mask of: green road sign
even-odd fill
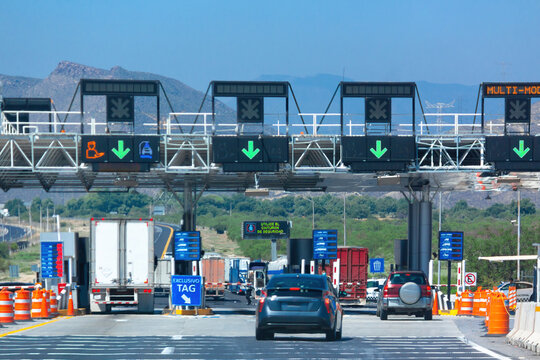
[[[371,153],[373,153],[373,155],[379,159],[386,153],[388,149],[386,147],[382,149],[381,140],[376,140],[376,149],[370,148]]]
[[[254,148],[254,141],[250,141],[252,140],[248,141],[248,150],[247,150],[244,148],[242,148],[242,150],[243,154],[251,160],[252,159],[260,152],[260,149],[258,148]]]
[[[125,148],[124,150],[124,140],[118,140],[118,146],[117,144],[118,150],[117,148],[113,148],[111,151],[120,159],[122,159],[130,152],[130,148]]]
[[[528,153],[530,149],[529,147],[525,148],[524,145],[524,140],[519,140],[519,149],[515,147],[514,146],[513,151],[521,158],[522,158]]]

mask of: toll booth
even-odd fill
[[[58,294],[64,287],[68,288],[72,284],[73,301],[75,307],[86,307],[89,305],[87,296],[88,292],[88,274],[87,251],[88,238],[82,237],[76,232],[45,232],[40,234],[41,262],[39,275],[39,279],[45,288],[52,289]],[[65,296],[63,298],[67,299],[69,297]]]

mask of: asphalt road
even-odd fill
[[[161,223],[156,223],[155,229],[154,250],[155,255],[160,259],[164,253],[164,250],[168,243],[168,247],[167,251],[172,252],[173,241],[172,237],[175,230],[181,230],[178,226]]]
[[[480,359],[505,358],[495,353],[491,353],[464,339],[453,318],[447,317],[438,317],[432,321],[425,321],[414,317],[396,316],[387,321],[381,321],[373,315],[359,312],[345,315],[343,341],[326,342],[323,335],[300,335],[278,334],[274,341],[256,341],[254,337],[255,320],[253,315],[221,314],[200,316],[113,314],[103,315],[90,315],[62,319],[0,338],[0,357],[7,359],[42,359],[46,358],[63,359],[94,359],[98,357],[121,359],[177,359],[181,358],[212,359],[253,359],[257,358],[272,359],[427,359]],[[479,319],[469,318],[470,322],[479,322]],[[2,328],[0,332],[8,330],[9,325]]]

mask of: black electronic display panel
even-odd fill
[[[81,79],[81,89],[82,95],[114,95],[137,96],[159,96],[159,81],[155,80],[123,80],[101,79]]]
[[[83,135],[81,138],[81,162],[86,163],[156,163],[160,161],[160,136],[133,136],[127,135],[123,136],[101,135]]]
[[[288,97],[288,82],[280,82],[266,81],[262,82],[240,81],[213,81],[212,95],[215,97],[241,97],[246,96],[269,97]]]
[[[414,137],[410,136],[344,136],[341,138],[342,152],[342,162],[346,165],[351,166],[352,172],[389,171],[405,171],[409,165],[415,161],[416,157],[416,145]]]
[[[284,136],[214,136],[212,139],[212,146],[213,162],[223,164],[224,171],[229,172],[246,172],[255,171],[271,172],[279,170],[279,163],[287,163],[289,160],[289,138]]]
[[[242,233],[243,239],[252,239],[256,240],[261,239],[288,239],[290,235],[290,223],[287,221],[245,221],[243,224],[243,229]]]
[[[540,97],[540,83],[509,83],[505,82],[495,83],[490,82],[488,83],[482,83],[482,91],[483,97],[488,98],[524,97],[525,98],[536,97]]]
[[[486,162],[494,163],[496,170],[515,171],[540,171],[540,138],[535,136],[516,136],[487,136],[485,140],[485,158]]]
[[[399,83],[373,82],[341,82],[341,97],[401,97],[410,98],[414,97],[414,92],[416,85],[415,83],[397,82]]]

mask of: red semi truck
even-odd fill
[[[343,304],[352,305],[366,305],[367,291],[367,284],[369,265],[369,256],[367,248],[357,247],[338,247],[337,257],[340,261],[339,272],[339,284],[340,300]],[[333,270],[335,260],[327,260],[324,269],[327,275],[333,279]],[[341,295],[346,294],[346,296]]]

